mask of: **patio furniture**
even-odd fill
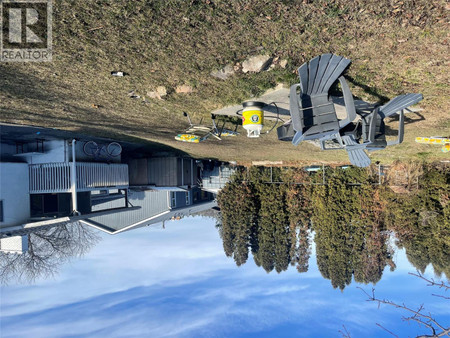
[[[295,134],[295,131],[293,127],[292,122],[290,119],[288,122],[284,124],[277,128],[277,131],[278,139],[282,141],[292,141],[293,138]]]
[[[424,97],[420,94],[407,94],[398,96],[390,101],[385,105],[375,108],[373,112],[368,115],[362,117],[362,132],[363,142],[367,145],[366,148],[369,151],[374,151],[386,148],[388,146],[399,144],[403,142],[404,130],[404,109],[421,101]],[[392,141],[386,141],[385,126],[384,119],[398,113],[399,115],[399,123],[397,139]]]
[[[333,136],[330,141],[334,140],[339,143],[339,147],[328,148],[326,145],[326,140],[320,140],[320,146],[322,150],[329,150],[344,149],[347,151],[351,164],[360,167],[366,167],[371,164],[371,160],[365,152],[367,144],[360,144],[359,141],[361,137],[361,123],[359,120],[358,123],[352,123],[348,125]]]
[[[323,54],[302,65],[298,70],[300,83],[290,87],[290,111],[292,128],[286,125],[279,127],[278,134],[280,139],[290,139],[293,129],[295,133],[292,137],[292,143],[296,145],[305,140],[322,139],[330,136],[336,133],[342,128],[355,119],[356,113],[354,106],[353,98],[345,78],[341,75],[350,63],[350,60],[333,54]],[[347,114],[346,118],[342,120],[338,119],[334,105],[330,98],[329,91],[331,87],[338,80],[342,88]]]
[[[370,165],[371,161],[367,154],[364,151],[366,146],[363,144],[359,144],[352,135],[345,135],[341,137],[344,147],[347,152],[350,161],[352,165],[359,167],[366,167]]]
[[[357,124],[351,124],[341,130],[332,137],[342,146],[339,148],[327,148],[324,140],[320,141],[321,150],[344,149],[347,151],[350,161],[354,166],[363,167],[369,166],[371,162],[364,150],[373,151],[384,149],[388,146],[399,144],[403,142],[404,128],[404,109],[412,105],[417,103],[423,99],[422,94],[407,94],[398,96],[390,101],[385,105],[376,108],[369,114],[361,117],[361,121]],[[392,116],[397,113],[399,114],[399,127],[396,141],[386,141],[385,125],[384,118]],[[358,142],[362,138],[363,143]]]

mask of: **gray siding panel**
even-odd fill
[[[192,185],[192,181],[191,172],[192,174],[191,165],[191,159],[183,159],[183,163],[184,181],[184,185]]]
[[[177,172],[176,181],[177,186],[179,186],[183,185],[182,170],[182,160],[183,159],[179,158],[177,160],[177,169],[176,174]]]
[[[148,158],[148,178],[149,184],[159,186],[177,186],[177,158],[171,157],[166,158]]]
[[[159,158],[151,158],[135,160],[130,161],[129,165],[130,177],[130,185],[154,185],[160,187],[176,187],[186,185],[194,186],[197,182],[197,167],[195,161],[189,158],[163,157]]]
[[[126,211],[114,214],[94,217],[90,218],[92,221],[97,222],[115,230],[121,229],[138,222],[142,221],[165,211],[169,210],[168,205],[168,191],[129,191],[129,202],[134,206],[140,206],[142,209],[131,211]],[[116,200],[111,202],[111,207],[115,206]],[[102,208],[108,207],[107,203],[102,205]]]
[[[147,169],[147,159],[134,159],[129,162],[129,179],[130,185],[145,185],[149,184],[148,180]]]

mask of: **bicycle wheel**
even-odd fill
[[[98,146],[96,142],[92,141],[89,141],[84,144],[83,149],[84,153],[89,156],[95,156],[98,150]]]
[[[109,158],[111,156],[108,153],[106,147],[107,149],[106,145],[102,145],[104,146],[100,146],[98,151],[96,155],[96,159],[99,160],[104,160]]]
[[[120,155],[122,151],[122,147],[119,143],[115,142],[111,142],[107,147],[107,152],[110,156],[115,157],[119,156]]]

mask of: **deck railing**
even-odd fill
[[[128,172],[128,165],[124,164],[88,163],[80,162],[76,164],[76,174],[77,180],[76,185],[77,191],[81,192],[109,188],[123,189],[129,187]],[[54,193],[71,192],[71,177],[72,163],[48,163],[42,164],[29,165],[29,193]]]

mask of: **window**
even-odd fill
[[[188,191],[185,193],[186,197],[186,205],[190,205],[190,191]]]
[[[171,202],[171,208],[175,208],[176,206],[176,196],[175,192],[170,192]]]

